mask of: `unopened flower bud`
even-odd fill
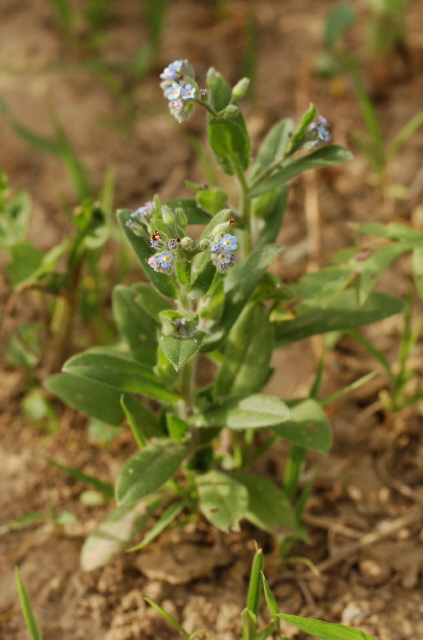
[[[245,95],[248,90],[250,84],[250,80],[248,78],[244,77],[233,87],[232,92],[233,97],[237,99],[241,98]]]
[[[187,236],[181,239],[181,243],[180,244],[183,249],[187,250],[191,250],[194,246],[194,241],[191,237]]]
[[[199,246],[202,251],[207,250],[209,249],[210,245],[210,241],[207,239],[203,239],[201,240],[200,241]]]
[[[175,217],[172,211],[168,206],[162,204],[161,209],[162,219],[165,225],[171,225],[175,223]]]
[[[188,221],[187,217],[182,208],[176,208],[174,211],[174,218],[176,225],[184,229],[187,225]]]
[[[231,118],[235,117],[239,114],[240,110],[238,106],[231,104],[230,103],[221,113],[222,116],[226,118]]]

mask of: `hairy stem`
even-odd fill
[[[252,200],[249,194],[249,189],[243,169],[237,158],[231,158],[239,188],[239,213],[242,220],[245,225],[243,250],[244,258],[252,252],[253,248],[251,208]]]

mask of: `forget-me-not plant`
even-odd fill
[[[200,88],[188,60],[176,60],[163,70],[160,83],[171,112],[180,123],[190,117],[196,105],[206,111],[208,142],[220,168],[237,185],[231,196],[221,187],[186,182],[191,194],[161,203],[159,196],[134,210],[119,210],[118,220],[143,269],[143,281],[134,285],[118,285],[113,294],[113,309],[122,342],[114,348],[96,349],[74,356],[66,363],[64,372],[49,379],[48,388],[74,407],[110,424],[120,424],[125,418],[139,447],[122,468],[114,488],[118,505],[103,525],[88,538],[82,553],[82,565],[89,570],[103,563],[118,546],[115,533],[121,518],[125,518],[125,537],[119,533],[121,543],[139,531],[139,509],[146,515],[142,527],[147,525],[149,514],[159,511],[158,520],[136,548],[144,546],[168,525],[187,516],[205,519],[220,530],[236,529],[244,519],[272,534],[280,543],[302,535],[300,517],[306,500],[299,487],[307,449],[327,453],[331,443],[331,430],[318,395],[320,377],[307,397],[288,402],[263,392],[274,371],[271,362],[274,349],[325,331],[341,330],[372,322],[398,311],[401,303],[390,295],[368,291],[365,305],[359,306],[350,271],[330,267],[307,276],[288,288],[277,274],[267,270],[283,250],[277,242],[286,206],[289,180],[307,170],[346,162],[352,155],[340,146],[325,144],[329,141],[328,124],[312,104],[296,126],[287,118],[273,125],[252,157],[252,144],[238,100],[244,95],[249,83],[244,78],[232,88],[214,68],[208,71],[205,88]],[[289,443],[284,477],[274,481],[256,474],[253,463],[281,438]]]

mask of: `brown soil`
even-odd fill
[[[329,409],[335,444],[327,457],[310,456],[308,470],[319,469],[318,479],[304,519],[310,543],[296,543],[291,555],[309,557],[321,571],[316,577],[301,563],[280,565],[270,537],[246,525],[241,532],[220,536],[203,524],[172,532],[139,553],[117,555],[106,567],[87,574],[79,568],[79,554],[84,538],[104,518],[107,508],[86,506],[79,498],[86,487],[45,463],[45,456],[113,481],[121,464],[134,449],[130,435],[123,430],[107,448],[87,438],[85,419],[57,403],[62,428],[51,436],[35,428],[20,408],[29,384],[27,377],[4,362],[1,366],[0,517],[2,525],[33,512],[68,511],[77,519],[57,529],[47,521],[8,534],[1,530],[0,637],[10,640],[28,638],[19,607],[12,571],[18,565],[45,640],[126,640],[175,638],[177,633],[144,602],[144,596],[155,600],[191,632],[206,628],[216,640],[237,640],[255,542],[265,550],[266,572],[282,612],[358,626],[380,640],[411,640],[423,637],[423,491],[423,411],[420,403],[388,419],[378,398],[387,385],[382,374]],[[173,59],[189,58],[202,81],[209,66],[217,68],[232,83],[238,79],[245,54],[244,28],[248,4],[238,0],[228,3],[225,15],[219,16],[212,1],[184,0],[169,3],[162,48],[155,67],[132,93],[137,116],[126,132],[123,105],[98,75],[80,66],[92,53],[70,47],[59,29],[50,4],[39,0],[15,2],[4,0],[0,9],[0,95],[17,120],[45,135],[53,135],[52,112],[64,127],[77,154],[87,166],[98,189],[108,166],[116,168],[116,207],[136,208],[159,191],[162,199],[186,196],[185,179],[203,181],[194,149],[185,135],[203,136],[203,113],[181,127],[169,116],[158,85],[157,74]],[[331,123],[334,142],[354,149],[353,134],[364,127],[347,77],[330,83],[316,78],[311,70],[321,42],[322,20],[333,3],[328,0],[264,0],[252,3],[257,37],[257,65],[253,101],[244,103],[247,121],[255,142],[280,117],[298,117],[312,100]],[[325,256],[351,243],[350,221],[395,219],[422,227],[422,183],[423,133],[421,129],[410,139],[388,168],[390,181],[410,188],[407,200],[383,202],[361,153],[350,164],[293,181],[290,204],[281,240],[287,249],[278,268],[285,279],[293,280]],[[363,37],[366,2],[355,3],[361,20],[346,41],[350,51],[361,57],[366,81],[388,142],[423,105],[423,5],[417,0],[409,0],[407,49],[382,61],[366,58]],[[53,245],[69,228],[66,210],[74,201],[73,189],[60,162],[31,148],[0,120],[0,166],[7,172],[13,189],[28,189],[34,201],[30,237],[43,251]],[[306,395],[312,383],[321,342],[317,338],[275,353],[277,372],[267,390],[283,398]],[[112,4],[117,17],[106,27],[95,56],[128,60],[147,35],[137,0]],[[344,338],[327,359],[323,393],[328,395],[378,366],[358,345]],[[402,327],[402,317],[393,317],[366,329],[366,334],[394,362]],[[411,283],[409,258],[397,262],[379,284],[382,289],[404,297]],[[281,474],[284,450],[274,452],[261,470]],[[26,317],[38,314],[37,301],[29,297],[16,308]],[[421,385],[421,340],[411,356],[417,373],[413,385]],[[5,304],[11,294],[5,275],[1,275],[1,299]],[[282,628],[286,637],[304,637],[289,626]],[[103,267],[112,273],[113,248]],[[83,327],[86,342],[95,338]],[[129,91],[122,76],[124,95]]]

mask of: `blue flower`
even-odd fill
[[[330,134],[327,128],[328,126],[328,121],[324,117],[319,115],[316,122],[311,123],[309,127],[309,132],[311,133],[314,140],[315,146],[321,143],[325,143],[330,141]]]
[[[150,215],[154,213],[155,206],[153,201],[148,201],[142,206],[137,209],[137,210],[130,214],[130,218],[137,219]]]
[[[218,242],[213,242],[210,246],[210,251],[214,253],[218,251],[221,247],[220,243]],[[201,248],[201,245],[200,246]]]
[[[174,259],[173,255],[167,252],[163,252],[157,256],[157,260],[163,270],[166,270],[172,267],[172,263]]]
[[[230,251],[223,251],[225,250],[221,251],[217,257],[217,259],[221,265],[225,265],[230,263],[231,261],[232,255]]]
[[[177,239],[170,239],[168,243],[168,248],[171,250],[175,249],[178,243]]]
[[[160,240],[159,239],[155,239],[150,241],[152,249],[153,248],[157,248],[159,245]]]
[[[221,245],[223,249],[226,249],[230,251],[233,251],[237,249],[237,239],[236,237],[226,233],[220,241],[220,245]]]
[[[196,88],[189,84],[185,83],[181,83],[181,96],[182,100],[190,100],[195,98],[196,96]]]
[[[176,100],[181,97],[182,87],[178,84],[174,82],[168,89],[166,89],[164,93],[166,98],[170,101],[172,101]]]

